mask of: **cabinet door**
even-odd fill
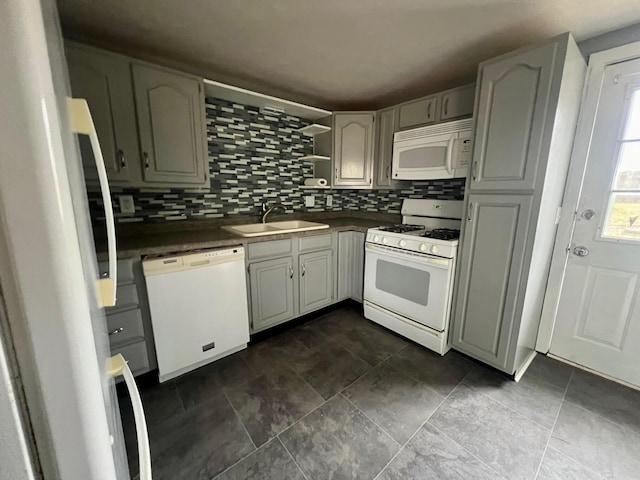
[[[109,179],[115,182],[127,182],[130,178],[131,169],[140,167],[134,102],[129,62],[125,58],[109,53],[67,44],[66,52],[72,96],[87,99],[100,143]],[[97,173],[93,153],[88,136],[80,135],[79,142],[86,180],[97,181]]]
[[[253,263],[249,265],[251,305],[252,305],[252,331],[258,331],[291,319],[295,316],[294,306],[293,257],[286,257],[278,259]]]
[[[145,182],[154,183],[205,185],[207,180],[206,137],[204,133],[204,100],[200,79],[194,77],[144,65],[133,64],[133,76]]]
[[[346,300],[352,296],[352,289],[353,285],[352,278],[353,236],[356,233],[352,231],[344,231],[338,233],[338,257],[337,294],[338,296],[337,301]]]
[[[528,237],[532,199],[527,195],[479,195],[469,195],[467,219],[463,232],[462,249],[459,259],[460,265],[456,292],[452,345],[457,349],[502,370],[507,370],[507,355],[512,334],[519,326],[524,290],[521,285],[525,254],[525,245]]]
[[[376,156],[374,172],[375,172],[374,181],[374,188],[391,188],[396,183],[392,181],[392,163],[393,137],[397,128],[398,108],[391,108],[379,112],[377,116],[376,135]]]
[[[374,142],[374,114],[370,112],[363,113],[334,113],[334,182],[334,186],[363,187],[371,188],[372,184],[372,174]]]
[[[416,127],[436,122],[437,104],[437,97],[433,96],[427,98],[421,99],[408,103],[404,104],[399,107],[399,128],[402,129]]]
[[[364,272],[364,256],[365,234],[362,232],[352,232],[352,247],[351,251],[352,259],[352,289],[351,298],[359,302],[363,302]]]
[[[469,116],[473,114],[475,92],[475,85],[469,85],[444,93],[442,96],[440,114],[440,121],[447,121],[462,117]]]
[[[558,47],[556,42],[494,62],[490,61],[481,65],[479,76],[481,82],[476,123],[470,190],[533,190],[541,157],[544,153],[543,143],[548,129],[553,127],[549,111],[554,108],[550,93]]]
[[[333,303],[333,271],[332,250],[324,250],[324,251],[302,254],[299,257],[300,293],[300,314],[308,313]]]

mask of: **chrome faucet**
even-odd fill
[[[274,203],[271,207],[267,208],[266,204],[264,202],[262,205],[262,223],[267,223],[267,218],[274,210],[279,208],[284,212],[286,212],[286,208],[283,204],[279,203]]]

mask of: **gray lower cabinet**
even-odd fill
[[[528,233],[532,201],[529,195],[470,195],[467,220],[458,273],[458,288],[452,342],[454,347],[477,357],[499,368],[506,366],[506,357],[511,337],[511,328],[522,305],[518,305],[518,292],[521,287],[526,242]]]
[[[108,177],[115,184],[127,184],[132,178],[133,171],[139,167],[139,149],[131,80],[128,60],[124,57],[88,48],[68,42],[65,48],[67,58],[72,95],[77,98],[84,98],[88,103],[101,147]],[[79,142],[86,180],[90,182],[97,182],[97,172],[93,153],[88,136],[79,136]]]
[[[363,232],[351,231],[346,231],[338,233],[338,253],[337,296],[337,300],[340,301],[350,298],[357,301],[362,302],[363,295],[364,271],[364,253],[365,235]]]
[[[291,319],[295,317],[293,257],[289,256],[281,258],[252,263],[249,268],[251,307],[251,323],[252,331],[258,331]]]
[[[454,300],[452,343],[454,348],[510,374],[521,373],[534,353],[557,226],[557,214],[562,201],[586,68],[584,59],[570,33],[482,63],[478,74],[480,95],[474,116],[477,126],[473,142],[474,165],[465,198],[465,221],[462,226]]]
[[[301,254],[299,257],[299,270],[300,274],[299,287],[299,295],[300,315],[305,314],[329,305],[333,303],[333,259],[332,250],[323,250],[316,252]]]
[[[139,257],[118,260],[117,301],[115,306],[106,309],[106,316],[107,326],[112,355],[121,353],[127,361],[134,375],[139,375],[155,369],[157,365],[156,356],[145,282]],[[102,274],[107,272],[109,265],[105,262],[100,262],[98,271]]]
[[[333,165],[334,169],[333,186],[351,188],[371,188],[373,181],[373,160],[375,135],[374,126],[374,112],[335,112],[333,119]]]
[[[208,165],[205,146],[204,96],[201,79],[188,75],[168,71],[162,68],[147,65],[133,64],[132,69],[144,173],[144,181],[151,182],[206,185],[208,177]]]

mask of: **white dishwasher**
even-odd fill
[[[204,250],[181,255],[146,257],[142,264],[147,286],[159,371],[159,381],[163,382],[230,354],[245,348],[249,340],[249,326],[244,258],[244,248],[240,246],[213,250]]]

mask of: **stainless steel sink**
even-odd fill
[[[292,220],[290,221],[283,221],[264,223],[258,223],[239,225],[222,226],[222,229],[243,237],[251,237],[304,231],[324,229],[329,227],[329,225],[320,223],[300,220]]]

